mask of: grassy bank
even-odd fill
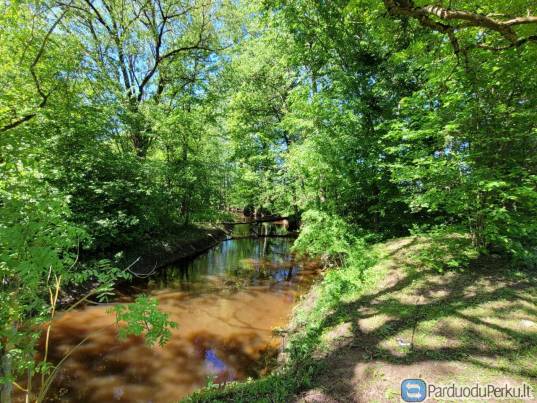
[[[400,381],[406,378],[423,378],[428,382],[445,384],[452,382],[469,385],[477,382],[516,385],[527,381],[537,392],[537,321],[537,278],[508,265],[500,256],[489,256],[474,260],[466,270],[454,268],[442,274],[423,257],[431,256],[431,239],[410,237],[379,244],[350,265],[329,271],[304,299],[296,310],[291,325],[285,364],[271,375],[262,379],[230,384],[224,388],[207,388],[191,396],[185,401],[196,402],[232,401],[237,402],[301,402],[400,401]],[[446,253],[441,259],[452,265],[453,258]]]

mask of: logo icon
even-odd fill
[[[421,379],[404,379],[401,384],[401,395],[402,399],[406,402],[421,402],[425,400],[426,396],[426,383]]]

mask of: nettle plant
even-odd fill
[[[90,277],[101,285],[83,297],[107,298],[115,280],[127,277],[125,272],[102,262],[97,265],[78,265],[78,250],[88,239],[87,233],[69,222],[70,211],[67,198],[44,181],[38,171],[20,164],[3,163],[0,175],[0,347],[1,366],[0,370],[1,402],[10,402],[15,387],[22,390],[28,400],[42,401],[61,363],[54,365],[46,360],[52,322],[62,294],[62,289],[85,282]],[[167,314],[158,311],[158,302],[148,297],[138,297],[132,305],[116,308],[120,337],[130,334],[147,335],[146,342],[164,344],[170,337],[168,327],[175,327],[174,323],[167,320]],[[38,341],[45,336],[45,350],[42,361],[35,361]],[[32,391],[32,383],[38,384],[37,391]],[[24,378],[24,387],[16,381]],[[40,378],[38,382],[32,382],[36,375]]]

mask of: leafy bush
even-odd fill
[[[351,253],[353,246],[357,240],[354,235],[353,229],[343,220],[339,217],[317,210],[308,210],[302,216],[302,225],[300,234],[293,246],[293,250],[300,254],[307,254],[320,257],[329,265],[343,265]]]
[[[4,364],[10,371],[4,373],[0,383],[9,385],[23,371],[33,372],[46,369],[34,361],[35,349],[43,324],[50,318],[49,294],[62,279],[64,285],[73,282],[71,269],[76,259],[76,248],[88,238],[84,231],[71,223],[67,197],[45,182],[41,173],[30,166],[25,166],[20,161],[14,164],[9,162],[1,164],[0,179],[0,355]]]
[[[425,231],[421,230],[416,227],[412,230],[413,235],[420,236],[425,239],[424,246],[419,249],[413,257],[420,265],[433,269],[441,273],[446,270],[455,269],[462,270],[468,267],[472,261],[476,259],[481,251],[472,244],[471,236],[453,227],[445,226],[437,226],[433,228]]]

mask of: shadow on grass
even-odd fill
[[[346,303],[340,303],[323,319],[309,344],[319,344],[327,330],[333,329],[342,324],[350,324],[351,333],[343,337],[343,342],[315,362],[315,367],[320,369],[312,386],[320,388],[325,396],[336,401],[344,401],[357,392],[352,382],[358,366],[370,363],[391,364],[403,366],[435,362],[455,362],[495,371],[507,376],[537,377],[537,366],[531,363],[537,347],[537,324],[527,321],[533,329],[525,329],[520,324],[527,318],[535,318],[537,299],[537,281],[532,273],[518,273],[507,269],[506,262],[494,257],[480,257],[465,271],[451,271],[440,275],[436,270],[417,269],[409,265],[404,272],[399,268],[407,263],[394,259],[395,271],[405,273],[388,287]],[[401,373],[401,379],[406,378],[404,368]],[[369,321],[374,326],[363,326]],[[396,251],[390,254],[392,258],[396,255]]]

